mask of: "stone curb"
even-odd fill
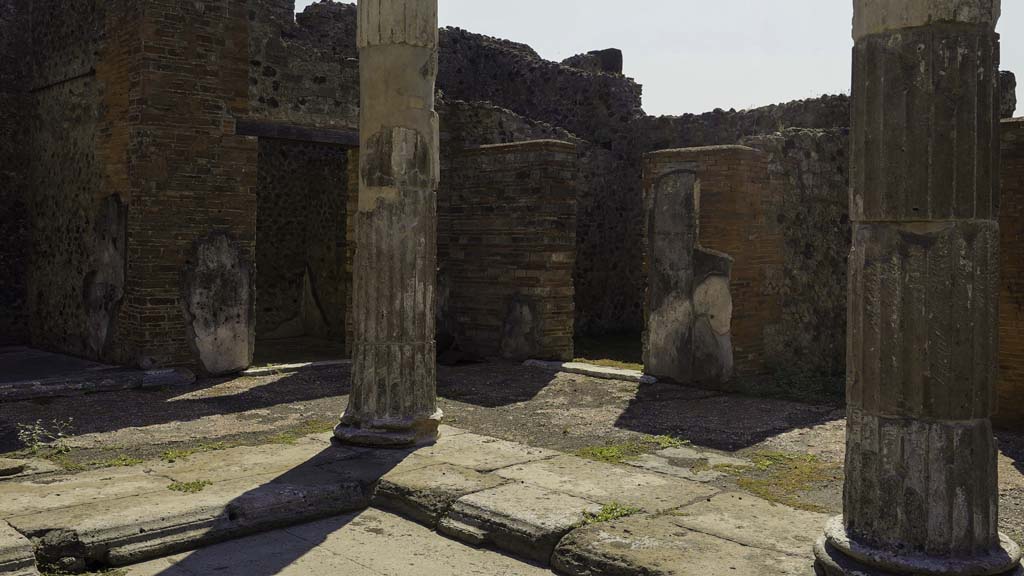
[[[252,368],[243,371],[238,375],[246,377],[257,377],[290,374],[310,370],[327,369],[352,365],[352,360],[336,360],[334,361],[321,361],[305,363],[287,364],[270,365]]]
[[[13,402],[41,398],[63,397],[94,393],[169,386],[186,386],[195,383],[196,375],[188,369],[176,368],[144,371],[120,368],[90,371],[83,376],[0,383],[0,402]]]
[[[0,519],[0,574],[14,576],[38,576],[35,557],[32,543],[5,522]]]
[[[627,381],[648,385],[657,383],[658,379],[652,376],[646,375],[639,371],[598,366],[579,362],[567,362],[532,360],[527,360],[523,366],[538,368],[549,371],[582,375],[601,379]]]

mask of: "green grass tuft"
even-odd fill
[[[212,481],[204,480],[199,481],[183,482],[174,482],[168,486],[168,490],[190,494],[195,494],[203,491],[207,487],[213,485]]]
[[[590,525],[612,521],[630,516],[642,511],[638,508],[625,506],[615,502],[613,502],[603,506],[600,512],[596,513],[585,512],[581,525]]]
[[[665,435],[659,436],[647,437],[618,444],[586,447],[575,452],[576,456],[596,461],[615,464],[619,464],[633,460],[641,456],[660,450],[688,445],[688,441]]]

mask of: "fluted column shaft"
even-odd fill
[[[855,0],[854,26],[851,212],[854,226],[849,282],[847,461],[843,517],[832,522],[818,548],[819,568],[827,574],[942,574],[976,576],[1014,573],[1019,568],[1020,550],[999,535],[996,449],[991,423],[998,357],[999,191],[999,40],[994,28],[999,16],[999,0]]]
[[[341,440],[357,444],[404,446],[434,442],[441,416],[436,403],[435,289],[436,285],[436,193],[439,172],[437,115],[434,111],[434,93],[437,70],[437,0],[360,0],[358,4],[358,37],[361,91],[359,195],[356,219],[357,249],[354,260],[353,281],[354,334],[352,388],[348,407],[334,435]]]

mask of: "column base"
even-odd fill
[[[1024,576],[1024,570],[1021,566],[1021,551],[1019,546],[1001,534],[1001,548],[989,554],[971,559],[948,559],[923,556],[908,556],[869,547],[851,540],[845,530],[841,516],[829,521],[825,535],[815,544],[814,551],[816,557],[815,570],[817,576]]]
[[[404,448],[426,446],[436,443],[439,435],[438,430],[443,415],[440,410],[429,418],[412,421],[381,421],[365,423],[353,421],[346,416],[334,431],[334,436],[337,441],[344,444],[366,447],[385,448]]]

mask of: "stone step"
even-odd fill
[[[608,367],[578,362],[567,362],[532,360],[527,360],[524,365],[530,367],[537,368],[553,372],[559,372],[582,375],[601,379],[626,381],[644,384],[652,384],[657,383],[658,379],[652,376],[646,375],[640,371]]]

